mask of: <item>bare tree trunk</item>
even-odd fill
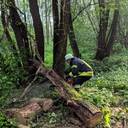
[[[105,0],[99,0],[100,15],[99,31],[98,36],[98,45],[96,55],[95,59],[96,57],[97,60],[101,60],[106,57],[106,39],[108,26],[109,14],[110,10],[108,9],[106,9],[106,5],[107,7]]]
[[[43,61],[44,61],[44,36],[42,23],[40,18],[39,9],[38,5],[37,0],[29,0],[30,11],[33,19],[33,22],[35,33],[36,42],[39,54]]]
[[[116,34],[117,30],[116,32],[118,23],[119,13],[119,9],[115,9],[113,19],[110,30],[109,35],[110,36],[107,41],[106,54],[106,56],[110,56],[110,54],[112,50],[112,49],[115,39]]]
[[[9,32],[8,27],[8,18],[5,11],[5,7],[3,1],[4,0],[1,0],[1,18],[2,24],[4,31],[5,34],[8,41],[11,42],[12,42],[12,39]]]
[[[68,26],[68,9],[69,3],[68,5],[68,0],[61,0],[60,14],[59,13],[58,4],[58,0],[53,0],[52,2],[53,6],[53,10],[54,26],[54,43],[53,54],[54,52],[53,59],[53,67],[56,72],[61,76],[63,76],[64,72],[64,64],[65,62],[64,57],[66,53],[67,42]],[[60,16],[60,19],[59,17]]]
[[[52,6],[53,12],[53,16],[54,30],[53,45],[53,68],[55,69],[57,66],[57,57],[59,50],[60,45],[59,47],[60,44],[56,43],[58,42],[60,37],[59,36],[59,13],[58,4],[58,0],[52,0]]]
[[[74,56],[79,57],[81,57],[80,51],[79,50],[77,41],[75,35],[73,24],[71,10],[71,0],[69,0],[69,5],[70,3],[69,8],[69,37],[70,43]]]
[[[109,15],[109,11],[111,10],[105,9],[107,5],[106,4],[104,0],[99,0],[99,6],[101,10],[100,11],[100,22],[99,27],[100,29],[98,39],[98,46],[96,56],[95,58],[98,60],[102,60],[106,57],[110,56],[110,54],[112,50],[113,44],[115,39],[117,27],[119,15],[119,1],[117,0],[115,0],[115,8],[113,16],[113,18],[110,29],[109,30],[108,35],[107,32],[108,25]]]
[[[11,25],[14,31],[17,43],[21,56],[24,68],[26,69],[24,70],[28,70],[29,63],[28,61],[30,57],[29,47],[29,43],[27,35],[27,29],[21,19],[17,11],[16,5],[15,4],[15,0],[8,0],[9,5],[8,3],[10,14]]]
[[[46,35],[45,33],[46,36],[46,40],[48,44],[49,42],[49,26],[48,21],[49,23],[48,18],[48,9],[47,0],[45,0],[45,24],[46,28],[45,26],[46,30]]]

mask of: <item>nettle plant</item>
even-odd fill
[[[90,87],[88,91],[88,88],[86,88],[80,91],[82,98],[83,98],[91,102],[97,106],[101,108],[105,106],[110,106],[114,101],[115,103],[115,98],[112,93],[112,92],[108,90],[105,88],[101,89]]]

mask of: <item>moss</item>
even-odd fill
[[[62,81],[63,84],[65,88],[68,92],[68,93],[71,97],[72,100],[82,100],[82,98],[81,94],[77,92],[74,88],[67,84],[66,82]]]

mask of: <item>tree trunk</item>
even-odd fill
[[[8,18],[5,11],[5,7],[3,1],[3,0],[1,2],[1,18],[2,24],[4,31],[5,34],[8,41],[11,42],[12,42],[12,39],[9,32],[8,27]]]
[[[106,4],[104,0],[102,1],[103,0],[99,0],[99,6],[101,10],[100,11],[100,22],[99,27],[100,31],[99,29],[98,42],[98,46],[96,54],[96,57],[94,57],[98,60],[102,60],[106,57],[110,56],[110,54],[112,50],[113,45],[116,33],[117,24],[118,24],[119,11],[118,4],[119,6],[119,1],[117,0],[115,2],[115,9],[114,13],[113,18],[110,29],[109,30],[108,35],[107,33],[108,25],[109,15],[109,11],[111,10],[107,9],[104,8],[106,8]]]
[[[45,31],[46,38],[46,42],[49,43],[49,25],[48,21],[49,23],[48,18],[48,5],[47,0],[45,0],[45,25],[46,33]]]
[[[112,50],[113,44],[115,40],[116,33],[117,31],[116,32],[118,23],[119,14],[119,10],[117,9],[115,9],[112,23],[111,28],[109,34],[110,36],[108,41],[107,42],[106,52],[106,56],[110,56],[110,54]]]
[[[29,63],[28,61],[30,57],[29,47],[29,43],[27,35],[27,29],[21,19],[17,11],[15,3],[15,0],[8,0],[9,5],[8,3],[10,15],[11,24],[12,28],[13,28],[17,43],[20,53],[22,60],[23,65],[25,70],[28,70]]]
[[[44,36],[42,23],[40,18],[39,9],[38,5],[37,0],[29,0],[30,11],[33,19],[33,24],[35,32],[35,34],[36,42],[39,54],[43,61],[44,61]]]
[[[69,8],[69,37],[70,43],[74,56],[79,57],[81,57],[81,55],[79,51],[78,45],[76,44],[78,44],[76,39],[74,30],[72,18],[71,9],[71,0],[69,0],[69,5],[70,3]]]
[[[82,98],[78,92],[67,83],[63,80],[64,79],[57,74],[57,73],[52,70],[46,69],[46,68],[42,66],[42,64],[36,61],[34,61],[34,66],[38,69],[40,69],[39,73],[48,78],[53,84],[56,88],[58,92],[62,99],[66,101],[69,108],[77,115],[84,126],[86,128],[90,128],[94,127],[98,124],[99,124],[102,118],[102,115],[99,109],[95,106],[89,103],[83,99]]]
[[[59,52],[59,50],[60,44],[56,43],[58,42],[60,37],[59,36],[59,13],[58,4],[58,0],[52,0],[52,4],[53,18],[54,30],[53,45],[53,69],[56,69],[57,65],[57,56]]]
[[[102,60],[106,55],[105,56],[106,52],[106,48],[105,50],[106,42],[106,38],[108,25],[109,15],[109,11],[111,10],[107,9],[106,11],[106,4],[104,0],[99,0],[100,15],[99,31],[98,36],[98,49],[97,47],[96,57],[94,57],[98,60]]]
[[[53,7],[53,11],[54,27],[54,36],[53,53],[53,67],[56,72],[61,76],[63,76],[64,72],[64,66],[65,62],[64,57],[66,53],[67,42],[68,26],[68,7],[69,5],[68,0],[61,0],[61,5],[60,10],[59,12],[58,1],[59,0],[54,0],[52,1]],[[60,15],[59,13],[60,12]]]

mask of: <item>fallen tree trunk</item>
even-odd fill
[[[54,70],[50,70],[41,65],[40,63],[36,61],[34,64],[38,70],[39,66],[40,68],[39,74],[40,73],[44,76],[48,78],[53,84],[56,88],[60,96],[66,101],[67,101],[67,104],[72,111],[77,115],[82,122],[85,127],[86,128],[92,128],[94,127],[101,122],[102,116],[102,115],[99,109],[95,106],[82,99],[81,95],[73,88],[67,83],[64,80],[64,79],[59,76]]]

